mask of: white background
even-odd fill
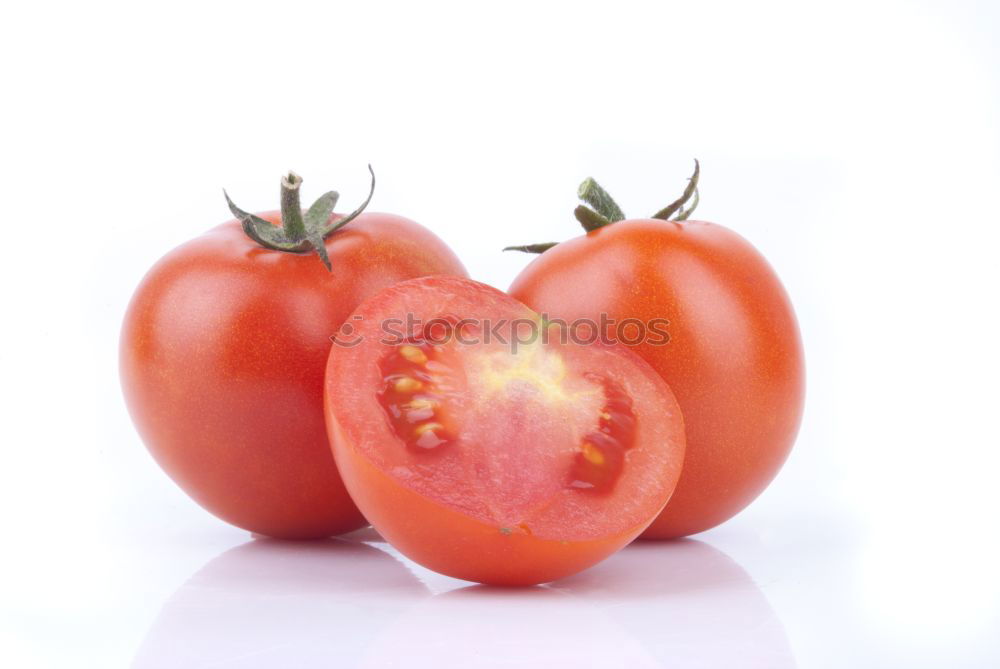
[[[454,3],[21,3],[5,7],[0,24],[0,138],[5,246],[2,256],[0,663],[7,667],[553,666],[1000,667],[998,301],[1000,238],[1000,6],[995,2],[762,2]],[[701,217],[733,228],[759,246],[783,279],[799,314],[808,359],[808,407],[797,446],[777,481],[752,507],[727,524],[685,543],[633,546],[588,572],[549,588],[499,592],[440,577],[399,558],[372,534],[309,546],[256,542],[198,509],[154,466],[128,421],[117,382],[117,336],[125,304],[144,271],[165,251],[227,218],[221,187],[248,210],[276,208],[279,176],[290,167],[304,176],[306,197],[337,187],[349,208],[364,196],[369,161],[380,179],[372,209],[400,213],[431,227],[460,254],[474,278],[505,288],[529,258],[498,251],[509,243],[565,239],[578,233],[571,215],[578,181],[593,174],[635,215],[651,213],[678,194],[695,156],[703,162]]]

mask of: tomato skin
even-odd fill
[[[263,249],[245,235],[237,220],[225,223],[169,252],[144,276],[126,312],[120,342],[120,376],[128,409],[147,448],[168,475],[200,505],[231,524],[259,534],[288,539],[317,538],[349,531],[368,524],[348,496],[329,451],[323,416],[323,374],[332,336],[362,299],[400,280],[432,274],[466,274],[461,262],[436,236],[412,221],[391,214],[363,213],[325,240],[334,271],[328,272],[315,253],[295,254]],[[280,213],[268,211],[260,216],[280,225]]]
[[[568,542],[544,539],[519,533],[504,535],[497,532],[497,528],[440,505],[400,485],[351,447],[335,421],[331,421],[330,431],[338,465],[357,504],[366,510],[367,517],[385,539],[406,556],[433,570],[456,578],[494,585],[521,586],[550,582],[571,575],[596,564],[634,540],[645,527],[646,522],[615,535],[593,540]]]
[[[364,342],[355,349],[332,347],[327,368],[326,413],[331,446],[350,495],[381,534],[406,556],[430,568],[453,577],[497,585],[531,585],[563,578],[597,563],[636,538],[665,506],[680,474],[684,451],[683,419],[669,387],[655,371],[624,346],[539,344],[501,353],[480,341],[451,354],[435,352],[448,362],[422,379],[425,394],[437,383],[433,374],[448,374],[448,391],[437,395],[441,414],[455,426],[447,443],[419,453],[400,435],[394,413],[387,410],[377,391],[387,377],[379,361],[393,360],[395,345],[387,344],[377,325],[412,314],[425,323],[444,313],[482,323],[498,318],[528,320],[538,317],[523,305],[489,286],[458,278],[439,276],[399,283],[362,304],[355,313]],[[611,409],[611,398],[621,397],[602,390],[604,404],[593,404],[593,415],[581,395],[562,396],[558,391],[598,375],[616,384],[631,402],[635,440],[627,451],[627,464],[612,490],[598,493],[573,487],[571,461],[579,441],[557,437],[555,425],[572,424],[589,428]],[[543,377],[541,397],[556,396],[539,415],[534,396],[523,389],[535,371]],[[344,400],[346,378],[359,390]],[[510,507],[511,498],[532,497],[526,505]],[[494,372],[510,381],[494,386]],[[584,428],[578,432],[586,443],[591,432]],[[516,489],[527,480],[532,490]],[[488,416],[477,410],[488,406]]]
[[[704,531],[729,519],[756,498],[776,475],[792,447],[800,423],[804,400],[804,365],[802,345],[793,309],[779,280],[763,256],[739,235],[721,226],[700,221],[670,222],[648,219],[617,222],[555,246],[531,262],[512,283],[509,294],[550,318],[599,318],[603,312],[613,319],[668,319],[669,342],[659,347],[644,342],[632,348],[671,385],[683,412],[688,446],[680,481],[670,503],[642,536],[646,538],[675,538]]]

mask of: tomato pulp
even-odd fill
[[[455,577],[492,584],[532,584],[558,579],[590,566],[631,541],[655,518],[673,491],[684,455],[683,419],[668,385],[653,370],[624,346],[578,343],[564,338],[523,304],[484,284],[453,277],[431,277],[398,283],[365,302],[351,317],[352,333],[330,351],[326,380],[326,417],[336,461],[352,497],[375,528],[404,554],[427,567]]]
[[[328,272],[315,254],[289,253],[263,248],[245,235],[238,221],[225,223],[175,249],[157,262],[138,286],[125,316],[120,345],[120,373],[127,406],[145,444],[161,467],[201,506],[232,524],[257,533],[284,538],[323,537],[355,529],[367,523],[346,493],[329,450],[323,418],[323,374],[333,335],[356,306],[367,297],[400,280],[431,274],[466,274],[459,260],[436,236],[410,220],[389,214],[365,213],[330,235],[324,243],[333,272]],[[278,211],[260,215],[275,225],[281,224]]]
[[[549,318],[599,320],[602,314],[617,324],[632,318],[644,323],[667,320],[667,338],[639,341],[632,349],[669,382],[683,411],[688,447],[683,472],[670,503],[642,537],[672,538],[704,531],[730,518],[752,501],[776,475],[793,445],[802,414],[804,397],[804,367],[802,346],[793,309],[781,283],[763,256],[742,237],[722,226],[704,222],[649,219],[614,222],[548,249],[521,272],[509,289],[511,295]]]

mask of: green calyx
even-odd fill
[[[241,223],[245,234],[264,248],[291,253],[306,254],[315,250],[328,270],[333,271],[324,242],[329,236],[362,213],[371,200],[375,185],[374,172],[369,164],[368,169],[371,175],[371,184],[368,196],[360,206],[348,215],[335,219],[331,218],[340,195],[335,190],[322,194],[304,213],[300,203],[300,187],[303,179],[291,171],[281,180],[281,226],[277,226],[236,206],[224,189],[224,195],[230,211]]]
[[[575,208],[574,215],[585,231],[589,232],[625,219],[625,214],[610,195],[592,178],[588,177],[578,188],[578,196],[584,203]],[[694,171],[682,195],[676,200],[651,217],[668,221],[686,221],[699,204],[698,182],[700,174],[700,164],[696,158]],[[504,247],[504,251],[512,250],[530,253],[541,253],[557,245],[558,242],[543,243]]]

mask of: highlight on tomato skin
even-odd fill
[[[458,578],[500,585],[526,585],[551,581],[575,573],[611,555],[642,532],[666,504],[678,480],[684,453],[684,422],[670,388],[656,372],[624,346],[603,342],[581,343],[554,335],[540,316],[502,292],[468,279],[439,276],[406,281],[388,288],[361,305],[350,318],[354,342],[349,346],[333,345],[324,382],[327,426],[336,462],[351,497],[374,527],[403,554],[431,569]],[[518,328],[538,335],[521,339]],[[387,336],[400,323],[411,324]]]

